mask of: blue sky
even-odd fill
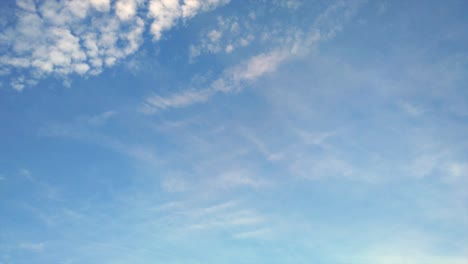
[[[460,0],[439,1],[203,0],[69,0],[4,0],[0,7],[0,264],[74,263],[105,264],[285,263],[362,264],[466,264],[468,260],[468,42],[468,2]]]

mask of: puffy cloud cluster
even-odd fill
[[[106,67],[113,66],[117,61],[135,53],[143,42],[143,34],[145,30],[145,17],[152,19],[151,31],[155,40],[159,40],[163,31],[169,29],[180,19],[191,18],[199,12],[209,10],[220,4],[228,3],[228,0],[186,0],[181,3],[177,0],[151,0],[147,6],[146,0],[69,0],[65,1],[47,0],[38,2],[33,0],[17,0],[15,13],[16,19],[14,25],[3,29],[0,34],[0,75],[7,75],[11,76],[10,83],[13,88],[20,91],[29,85],[33,85],[43,78],[51,75],[64,78],[71,74],[84,75],[97,75]]]
[[[4,70],[15,71],[17,77],[11,80],[12,87],[20,91],[28,84],[33,84],[43,77],[53,74],[64,77],[70,74],[76,74],[80,75],[100,73],[105,66],[112,66],[117,60],[125,57],[135,52],[141,44],[144,25],[142,18],[136,16],[132,17],[120,15],[118,6],[122,2],[132,2],[136,9],[138,2],[131,0],[117,1],[115,10],[117,16],[112,13],[110,0],[75,0],[60,2],[53,0],[47,0],[38,5],[33,0],[17,0],[17,19],[15,27],[7,28],[1,35],[1,46],[8,50],[0,58],[0,67]]]

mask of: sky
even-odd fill
[[[262,264],[468,264],[468,11],[467,0],[425,1],[348,0],[1,0],[0,13],[0,264],[155,264]]]

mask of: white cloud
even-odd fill
[[[411,104],[407,102],[399,102],[399,106],[403,111],[412,116],[415,117],[422,115],[425,111],[424,109],[420,107],[413,104]]]
[[[313,28],[311,33],[317,33],[322,40],[328,40],[334,38],[336,34],[343,30],[344,24],[346,22],[356,13],[359,6],[366,0],[357,0],[355,1],[338,1],[331,5],[321,14],[317,18],[314,22]],[[310,38],[309,41],[315,42],[316,34],[310,34]]]
[[[226,46],[225,51],[227,53],[231,53],[234,49],[233,45],[230,44]]]
[[[91,142],[128,156],[139,161],[150,164],[158,164],[162,161],[155,153],[153,148],[146,145],[128,143],[104,133],[98,133],[98,128],[103,126],[118,113],[114,111],[106,111],[106,112],[92,116],[84,116],[76,118],[74,121],[66,123],[52,123],[44,127],[39,130],[39,136],[52,137],[61,137],[84,141]]]
[[[412,161],[409,167],[409,172],[410,172],[412,177],[413,176],[419,178],[423,178],[428,176],[436,170],[438,166],[441,162],[441,158],[443,158],[439,155],[423,155],[418,157],[417,157],[413,160]]]
[[[279,161],[284,159],[285,158],[285,154],[283,152],[279,151],[271,151],[267,145],[253,133],[252,133],[246,129],[241,129],[241,135],[250,143],[255,147],[257,151],[261,153],[268,161]]]
[[[31,173],[28,169],[22,168],[19,170],[19,174],[24,177],[28,179],[32,179]]]
[[[290,54],[284,51],[277,50],[272,52],[260,54],[251,58],[246,62],[238,67],[234,68],[230,73],[234,81],[249,81],[254,80],[268,73],[274,72],[277,68]]]
[[[22,243],[18,245],[19,247],[19,248],[30,251],[37,252],[42,252],[45,248],[45,247],[44,243]]]
[[[440,161],[434,168],[438,174],[434,174],[434,176],[437,176],[443,183],[448,184],[456,188],[459,186],[465,186],[468,182],[468,162],[465,158],[465,160],[453,157]],[[466,195],[468,193],[462,189],[461,192],[465,192]]]
[[[383,254],[373,255],[369,257],[369,263],[376,264],[396,264],[394,263],[403,264],[467,264],[468,259],[463,257],[439,256],[431,254],[422,254],[418,253],[401,255],[398,251],[397,253]]]
[[[296,9],[300,7],[303,3],[303,0],[273,0],[272,2],[276,5],[280,6],[281,7],[285,7],[291,9]]]
[[[352,165],[348,162],[344,160],[332,156],[326,157],[321,157],[307,156],[299,155],[290,165],[290,170],[294,175],[302,177],[308,179],[314,179],[340,177],[349,177],[353,176],[353,169]]]
[[[110,9],[110,0],[90,0],[90,4],[97,10],[101,12],[108,12]]]
[[[449,179],[453,179],[453,180],[462,178],[462,177],[466,178],[468,175],[468,165],[467,163],[455,162],[451,162],[447,164],[447,168]]]
[[[84,75],[89,74],[96,74],[102,71],[105,61],[109,67],[117,60],[125,57],[135,52],[141,43],[144,24],[141,18],[133,17],[128,26],[123,26],[111,15],[104,15],[98,16],[95,12],[108,12],[110,7],[110,2],[101,0],[87,1],[76,1],[58,2],[48,0],[38,5],[37,11],[31,7],[26,8],[24,3],[18,2],[21,9],[17,9],[17,22],[15,26],[8,28],[2,35],[1,45],[12,46],[12,51],[0,57],[0,68],[6,68],[11,70],[22,69],[28,70],[26,75],[20,74],[12,78],[11,83],[14,88],[21,90],[26,86],[33,84],[43,77],[52,74],[63,77],[72,74]],[[89,17],[93,17],[89,25],[83,26],[82,22]],[[117,44],[118,40],[125,45]]]
[[[200,39],[196,44],[190,46],[189,51],[190,60],[192,61],[197,57],[205,53],[210,53],[215,54],[223,52],[227,53],[231,53],[238,48],[247,46],[255,39],[254,35],[256,33],[252,26],[255,22],[252,18],[248,18],[240,22],[238,17],[235,16],[230,18],[218,17],[218,22],[215,28],[213,28],[201,34]]]
[[[154,40],[158,40],[162,37],[162,32],[172,27],[176,21],[180,16],[180,5],[178,0],[152,0],[149,5],[149,16],[154,19],[151,25],[151,32],[153,35]]]
[[[17,6],[22,9],[26,11],[33,12],[37,11],[36,10],[36,6],[34,0],[18,0],[17,2]]]
[[[310,145],[323,145],[324,142],[329,138],[336,134],[336,132],[335,131],[321,132],[313,132],[307,131],[297,128],[296,127],[295,131],[305,144]]]
[[[189,19],[196,15],[197,13],[207,11],[221,5],[229,4],[229,0],[186,0],[181,3],[179,0],[151,0],[149,4],[149,17],[153,19],[150,30],[153,35],[153,39],[157,41],[161,38],[163,32],[174,26],[179,19]]]
[[[91,125],[101,125],[108,121],[108,120],[113,117],[118,113],[115,111],[107,111],[100,114],[87,118],[87,123]]]
[[[152,20],[151,30],[155,40],[160,39],[162,33],[172,27],[181,18],[187,19],[195,16],[198,12],[207,11],[228,2],[223,0],[213,0],[187,1],[180,4],[178,0],[152,0],[147,7],[144,0],[120,0],[113,2],[109,0],[74,0],[64,1],[46,0],[38,2],[31,0],[17,0],[14,11],[17,18],[14,24],[2,29],[0,36],[0,47],[9,51],[0,55],[0,72],[10,76],[10,83],[13,88],[20,91],[29,86],[34,85],[41,79],[48,76],[53,76],[65,79],[71,74],[84,75],[96,75],[103,71],[105,67],[111,67],[121,60],[136,52],[143,41],[143,33],[145,29],[145,18]],[[140,9],[147,17],[143,17],[138,14]]]
[[[410,237],[410,239],[406,241],[383,241],[369,248],[368,251],[361,256],[354,259],[359,259],[359,263],[386,264],[465,264],[468,260],[464,255],[448,254],[439,254],[431,248],[431,243],[435,243],[435,239],[429,238],[429,242],[420,240],[421,238]]]
[[[245,208],[239,201],[229,201],[211,206],[173,212],[178,215],[182,214],[186,218],[179,221],[180,227],[179,231],[185,234],[195,231],[204,231],[215,232],[221,230],[228,232],[235,234],[234,232],[246,232],[255,228],[262,228],[266,229],[267,218],[262,215],[258,212],[254,210]]]
[[[148,97],[141,108],[141,111],[146,114],[152,114],[164,110],[175,108],[187,107],[196,103],[202,103],[208,101],[214,94],[221,92],[225,93],[234,92],[240,90],[240,86],[241,82],[252,81],[261,77],[266,74],[274,71],[282,61],[288,58],[282,51],[272,51],[274,52],[265,53],[255,56],[240,65],[227,70],[224,72],[224,76],[211,83],[210,87],[205,89],[184,91],[178,94],[170,95],[166,97],[155,95]]]
[[[158,111],[172,108],[176,108],[185,107],[195,103],[206,102],[212,95],[214,92],[208,89],[207,90],[191,91],[186,91],[182,93],[173,95],[168,97],[164,97],[157,95],[152,96],[147,99],[142,108],[142,112],[147,114],[151,114]]]
[[[165,97],[158,95],[154,95],[147,98],[143,104],[141,111],[146,114],[153,114],[165,109],[185,107],[197,103],[206,102],[214,95],[220,92],[225,93],[236,92],[243,88],[242,83],[255,81],[267,74],[275,71],[285,61],[308,51],[320,42],[331,39],[343,28],[343,24],[348,21],[356,11],[359,1],[349,3],[343,1],[339,1],[326,9],[315,21],[313,26],[306,34],[300,33],[284,36],[279,47],[252,57],[240,64],[224,71],[221,77],[212,82],[208,88],[183,92]],[[191,57],[200,55],[201,51],[200,47],[191,46]],[[210,40],[218,39],[218,34],[210,34],[213,36],[208,36]]]
[[[272,230],[268,228],[261,228],[259,229],[251,230],[234,234],[234,236],[233,237],[237,239],[264,239],[272,235]]]
[[[222,32],[216,30],[212,30],[208,35],[208,36],[212,42],[218,42],[222,35]]]
[[[123,21],[126,21],[131,19],[136,15],[137,7],[137,2],[134,0],[118,0],[115,5],[116,13],[119,19]]]
[[[173,177],[168,177],[162,180],[161,183],[162,188],[167,192],[171,193],[182,192],[186,191],[191,188],[190,187],[189,183],[185,180],[180,177],[176,177],[172,176]]]
[[[229,4],[230,0],[184,0],[184,3],[181,8],[182,12],[182,17],[185,18],[190,18],[196,15],[196,13],[201,11],[205,12],[212,9],[216,8],[217,6]]]
[[[242,170],[237,170],[227,171],[223,173],[217,178],[217,185],[222,187],[227,188],[244,187],[242,186],[248,187],[257,188],[269,186],[271,184],[267,181],[254,176],[251,172],[245,169],[240,169]]]

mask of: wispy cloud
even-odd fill
[[[262,229],[258,229],[247,231],[234,234],[234,236],[233,237],[237,239],[264,239],[268,237],[272,234],[272,230],[268,228],[260,228]]]
[[[419,106],[414,105],[407,102],[401,102],[398,104],[401,109],[409,115],[415,117],[417,117],[423,114],[426,110],[423,108]]]
[[[154,95],[147,97],[141,108],[142,112],[146,114],[151,114],[172,108],[179,108],[208,101],[211,97],[218,93],[228,93],[240,91],[245,87],[245,83],[253,82],[269,73],[275,72],[279,66],[288,60],[307,52],[321,41],[325,41],[331,39],[342,29],[344,25],[356,11],[359,2],[353,2],[347,3],[340,1],[328,7],[316,20],[312,28],[299,34],[281,36],[285,41],[280,41],[281,45],[267,52],[263,52],[254,56],[239,64],[224,71],[221,77],[213,81],[208,88],[195,90],[189,90],[176,94],[166,96]],[[211,41],[218,42],[220,32],[212,32]]]
[[[87,122],[92,125],[101,125],[105,123],[108,120],[117,114],[117,112],[115,111],[107,111],[105,112],[104,112],[95,116],[92,116],[87,119]]]
[[[23,177],[28,178],[26,179],[32,180],[32,176],[30,171],[29,170],[25,168],[21,168],[19,171],[19,174]]]
[[[445,149],[427,153],[425,152],[418,155],[414,155],[405,169],[409,175],[420,179],[437,176],[439,179],[448,183],[459,183],[467,180],[468,173],[467,160],[458,158],[461,154],[456,149],[450,148]]]
[[[142,106],[141,111],[146,114],[151,114],[156,112],[160,110],[175,108],[185,107],[193,104],[207,101],[215,92],[209,88],[205,90],[193,90],[185,91],[179,94],[175,94],[168,97],[158,96],[160,95],[154,95],[147,98],[145,104]]]
[[[252,57],[241,65],[229,69],[225,71],[222,77],[211,83],[209,88],[197,90],[188,90],[180,93],[167,96],[154,95],[147,97],[140,109],[144,114],[152,114],[173,108],[180,108],[189,106],[198,103],[206,102],[213,96],[218,93],[229,93],[238,91],[242,89],[241,82],[246,82],[253,81],[268,73],[273,72],[286,57],[284,52],[276,51],[265,53]]]
[[[130,207],[132,211],[142,219],[147,219],[152,220],[148,223],[141,223],[152,225],[154,224],[159,225],[163,224],[165,227],[161,235],[170,239],[185,239],[199,234],[216,236],[226,234],[233,237],[238,233],[247,232],[253,230],[270,228],[271,223],[268,217],[242,200],[229,200],[219,197],[215,199],[216,201],[201,199],[200,195],[186,197],[189,199],[168,202],[155,207],[154,210],[145,210],[147,205],[139,206],[144,201],[139,199],[131,201]],[[250,239],[256,239],[256,236],[251,236]],[[141,197],[141,199],[147,199],[148,197]]]
[[[62,122],[50,123],[40,128],[38,132],[39,136],[50,137],[59,137],[90,142],[128,156],[140,161],[150,164],[157,164],[162,161],[151,148],[143,144],[126,142],[98,130],[104,127],[109,120],[117,115],[117,111],[107,111],[93,116],[83,116],[77,117],[73,122]]]
[[[229,232],[240,229],[243,230],[254,227],[263,226],[267,223],[267,219],[258,212],[254,210],[246,208],[240,201],[228,201],[223,203],[218,204],[202,208],[198,208],[190,209],[180,212],[188,217],[187,221],[181,225],[179,231],[183,235],[184,231],[189,233],[193,231],[200,231],[205,230],[211,232],[218,232],[219,230],[223,230]]]
[[[350,163],[345,160],[332,156],[327,156],[301,156],[294,159],[290,165],[290,171],[295,175],[308,179],[335,178],[351,178],[353,175],[353,167]]]
[[[21,249],[36,252],[40,252],[44,251],[45,247],[45,244],[43,243],[21,243],[17,246]]]
[[[223,188],[249,187],[256,188],[269,187],[273,183],[265,179],[254,176],[251,172],[245,169],[227,171],[221,174],[216,181],[216,185]]]
[[[164,191],[171,193],[179,192],[183,192],[191,189],[191,184],[184,179],[173,175],[169,175],[162,180],[161,184]]]
[[[285,153],[281,151],[274,151],[270,150],[270,147],[266,144],[259,138],[254,134],[246,129],[241,129],[241,133],[243,137],[249,141],[267,160],[272,161],[277,161],[281,160],[285,158]]]

